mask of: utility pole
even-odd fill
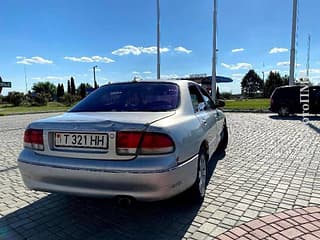
[[[97,67],[99,66],[96,65],[94,66],[93,67],[93,71],[94,79],[94,83],[93,87],[95,88],[96,84],[97,86],[96,81],[96,76],[95,72]]]
[[[217,35],[216,37],[217,29],[217,0],[214,0],[213,19],[213,46],[212,65],[212,74],[211,91],[212,99],[215,100],[216,100],[216,58],[217,46],[216,41]]]
[[[157,79],[160,79],[160,0],[157,0]]]
[[[296,29],[297,11],[297,1],[299,0],[293,0],[293,7],[292,24],[292,28],[291,43],[290,62],[290,72],[289,81],[289,85],[294,85],[295,83],[295,54],[296,36]]]

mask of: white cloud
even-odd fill
[[[180,46],[173,49],[177,52],[179,52],[189,54],[193,51],[188,49],[187,49],[181,46]]]
[[[283,62],[279,62],[278,61],[277,66],[290,66],[290,62],[288,61],[284,61]],[[300,64],[296,64],[296,67],[300,67],[302,65]]]
[[[141,73],[137,71],[133,71],[132,74],[139,74]]]
[[[225,63],[221,63],[222,66],[228,69],[233,70],[247,69],[251,69],[252,68],[252,64],[246,63],[240,63],[232,64],[230,65]]]
[[[286,48],[280,48],[274,47],[276,48],[272,48],[269,52],[269,54],[275,54],[279,53],[288,52],[288,49]]]
[[[245,50],[244,48],[235,48],[237,49],[232,49],[231,51],[232,53],[241,52]]]
[[[37,81],[63,81],[68,79],[70,77],[68,76],[45,76],[41,77],[33,77],[30,79]]]
[[[106,63],[110,63],[115,62],[114,60],[107,57],[95,56],[89,57],[85,56],[81,57],[71,57],[67,56],[63,58],[66,60],[68,60],[76,62],[85,62],[90,63],[97,62]]]
[[[157,47],[153,46],[147,47],[138,47],[131,45],[127,45],[123,47],[113,51],[112,52],[113,55],[121,56],[128,55],[132,54],[137,56],[143,54],[143,53],[148,54],[156,54],[157,52]],[[167,52],[170,50],[167,48],[160,48],[160,52],[162,53]]]
[[[232,79],[237,80],[241,80],[243,78],[244,74],[238,73],[233,74],[231,75]]]
[[[53,61],[42,58],[43,57],[36,56],[29,58],[28,58],[21,56],[17,56],[16,59],[20,61],[15,62],[18,64],[24,64],[28,65],[37,64],[52,64],[53,62]]]
[[[95,72],[101,72],[101,69],[99,68],[95,68]],[[92,72],[93,72],[93,68],[91,68],[87,71]]]
[[[320,69],[316,69],[312,68],[310,70],[309,68],[309,73],[312,74],[320,74]],[[302,74],[306,75],[306,71],[307,73],[306,69],[303,70],[302,71],[301,69],[300,74]]]
[[[152,74],[152,72],[150,71],[144,71],[143,74]]]
[[[179,75],[175,74],[165,74],[161,75],[161,78],[164,79],[170,79],[179,78]]]

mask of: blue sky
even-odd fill
[[[2,0],[0,19],[0,74],[4,81],[12,81],[12,91],[26,91],[24,68],[27,76],[27,88],[30,89],[35,82],[48,80],[56,84],[65,82],[73,75],[77,85],[83,82],[93,83],[92,67],[98,64],[97,80],[100,85],[108,82],[127,81],[138,75],[145,79],[156,78],[156,0],[67,0],[30,0],[26,1],[16,0]],[[233,78],[234,83],[220,84],[221,91],[240,93],[240,82],[245,73],[252,68],[262,77],[262,72],[277,70],[283,74],[288,73],[289,67],[292,8],[292,0],[218,0],[218,50],[217,74]],[[190,74],[203,73],[211,75],[212,41],[212,0],[161,0],[161,74],[163,78],[185,76]],[[320,33],[316,26],[319,18],[320,0],[300,1],[297,36],[296,77],[304,77],[306,71],[308,34],[311,34],[311,49],[310,70],[311,80],[316,84],[320,83]],[[1,94],[5,94],[9,91],[5,88]]]

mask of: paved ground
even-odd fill
[[[30,121],[55,114],[42,114],[0,117],[0,240],[9,239],[152,239],[215,239],[223,233],[237,226],[242,226],[254,219],[287,210],[320,205],[320,150],[319,146],[320,138],[320,118],[312,117],[310,125],[303,125],[300,118],[282,119],[270,114],[227,113],[230,136],[230,143],[225,156],[214,156],[210,166],[211,176],[204,203],[198,206],[192,205],[182,196],[169,201],[154,203],[138,203],[130,208],[123,208],[119,207],[109,200],[76,198],[30,191],[23,186],[16,163],[16,159],[22,146],[22,140],[23,130]],[[301,234],[298,238],[303,239]],[[319,223],[319,219],[314,221]]]

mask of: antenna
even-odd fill
[[[311,37],[309,33],[308,38],[308,53],[307,58],[306,71],[306,75],[309,80],[310,61],[310,49]]]

